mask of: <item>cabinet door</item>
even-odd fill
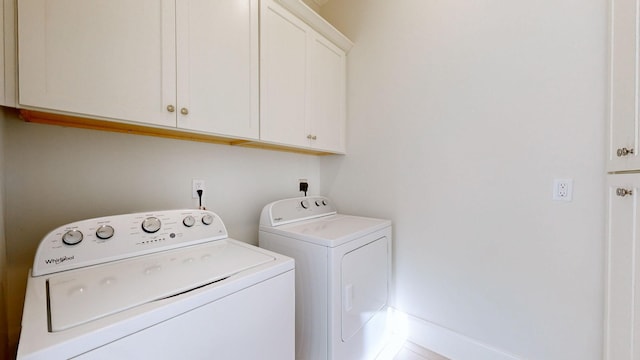
[[[312,136],[311,146],[316,149],[338,152],[345,152],[345,127],[346,109],[345,102],[346,96],[345,92],[346,70],[345,53],[320,35],[314,35],[310,42],[310,54],[309,58],[310,68],[309,74],[311,79],[309,100],[310,104],[309,119],[309,132]]]
[[[605,332],[605,359],[612,360],[628,360],[640,358],[640,281],[638,281],[640,274],[640,246],[638,228],[640,217],[638,213],[638,192],[640,188],[640,174],[632,175],[608,175],[607,258]]]
[[[259,135],[258,112],[258,0],[189,0],[177,2],[177,37],[178,127],[192,130],[257,139]]]
[[[91,116],[150,123],[175,127],[175,113],[167,111],[167,105],[175,105],[175,0],[105,0],[95,1],[73,0],[20,0],[18,4],[19,30],[19,102],[24,107],[32,107],[71,112]]]
[[[610,79],[609,147],[608,162],[607,167],[609,171],[640,169],[640,161],[638,143],[638,56],[638,0],[611,0],[611,20]]]
[[[261,84],[260,99],[261,123],[260,138],[265,141],[305,147],[309,147],[308,133],[306,128],[307,94],[307,37],[308,27],[298,19],[276,4],[268,0],[261,2]]]

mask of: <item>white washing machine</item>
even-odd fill
[[[387,323],[387,311],[390,282],[392,230],[390,220],[376,219],[338,214],[332,202],[328,198],[315,196],[281,200],[268,204],[262,211],[260,221],[259,246],[294,258],[296,263],[296,359],[342,359],[346,360],[374,358],[384,345]]]
[[[292,259],[227,237],[227,231],[221,219],[213,212],[202,210],[173,210],[112,216],[80,221],[57,228],[46,236],[39,245],[27,286],[17,359],[271,359],[294,359],[294,263]]]

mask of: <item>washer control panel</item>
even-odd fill
[[[110,216],[79,221],[62,226],[52,231],[44,237],[37,250],[31,276],[38,276],[142,255],[226,238],[228,237],[227,231],[221,219],[214,212],[203,210],[169,210],[163,211]]]
[[[320,196],[311,196],[307,197],[303,197],[286,199],[273,202],[265,206],[262,211],[260,225],[267,226],[276,226],[309,219],[336,214],[336,208],[328,198]]]

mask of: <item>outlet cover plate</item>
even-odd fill
[[[566,202],[572,201],[572,195],[573,179],[555,179],[553,186],[553,200],[556,201],[568,201]]]
[[[203,190],[203,194],[204,194],[205,188],[205,180],[201,179],[192,179],[192,198],[194,199],[198,199],[199,197],[197,193],[197,190]]]

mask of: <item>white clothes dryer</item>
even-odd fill
[[[392,237],[392,221],[339,214],[331,201],[325,197],[314,196],[280,200],[266,205],[260,215],[259,246],[294,258],[296,265],[296,359],[314,359],[333,360],[374,359],[384,345],[387,323],[387,312],[390,284]]]
[[[294,359],[294,263],[292,259],[227,237],[227,231],[221,219],[213,212],[202,210],[171,210],[104,217],[75,222],[55,229],[42,240],[37,251],[27,286],[17,359],[271,359]]]

